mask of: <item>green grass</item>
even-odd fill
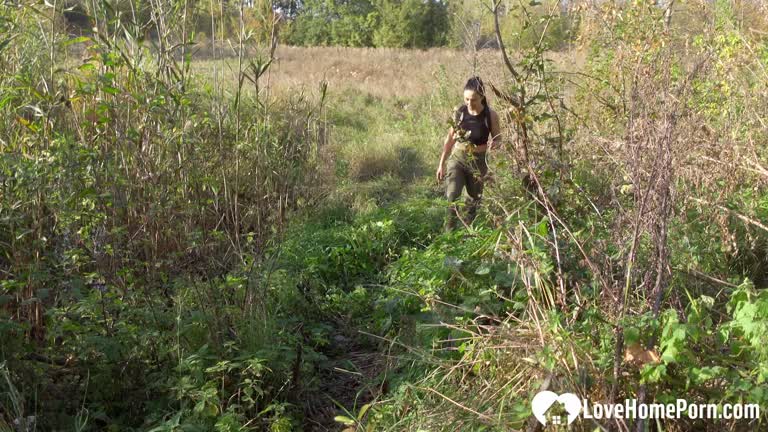
[[[329,120],[335,127],[332,141],[335,146],[340,166],[339,170],[343,176],[352,181],[363,182],[390,175],[407,182],[431,175],[442,148],[441,138],[445,128],[433,108],[429,106],[429,100],[403,101],[395,99],[381,100],[369,95],[362,95],[349,92],[343,92],[336,95]]]

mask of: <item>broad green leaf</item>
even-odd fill
[[[358,414],[358,420],[362,420],[369,409],[371,405],[369,404],[365,404],[360,410]]]
[[[345,416],[338,416],[334,417],[335,421],[343,424],[347,426],[352,426],[356,424],[355,420]]]
[[[104,86],[103,88],[104,92],[114,95],[120,94],[120,90],[116,88],[109,86]]]
[[[76,37],[68,40],[62,43],[62,47],[66,47],[72,45],[89,41],[91,40],[91,38],[86,36],[79,36],[81,37]]]
[[[489,265],[485,264],[482,264],[476,269],[475,274],[478,275],[487,275],[490,273],[491,269]]]
[[[636,327],[629,327],[624,330],[624,336],[626,345],[630,345],[638,342],[640,338],[640,330]]]

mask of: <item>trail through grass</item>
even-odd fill
[[[393,266],[402,258],[410,260],[414,252],[426,248],[441,235],[445,208],[441,200],[442,192],[428,175],[439,144],[433,116],[428,107],[430,101],[381,100],[373,96],[346,92],[331,106],[332,144],[338,156],[336,174],[340,180],[339,187],[310,211],[296,218],[273,252],[279,263],[275,272],[285,305],[295,310],[296,326],[305,335],[304,342],[315,350],[304,358],[308,371],[300,380],[296,400],[302,408],[306,430],[334,430],[360,422],[368,404],[382,398],[391,388],[392,374],[404,349],[397,342],[401,332],[412,333],[419,318],[418,295],[412,297],[390,288]]]
[[[384,379],[388,369],[393,366],[391,347],[386,343],[388,333],[393,329],[391,295],[387,290],[389,267],[409,248],[424,248],[440,233],[442,208],[422,184],[406,188],[402,196],[386,196],[391,180],[379,182],[380,191],[372,183],[358,192],[368,199],[385,203],[377,210],[362,210],[356,214],[348,207],[333,200],[348,198],[349,192],[339,191],[339,197],[330,197],[323,210],[295,223],[279,246],[281,289],[300,291],[296,306],[303,316],[297,316],[297,324],[309,339],[318,338],[316,362],[308,376],[300,381],[298,393],[305,419],[304,426],[312,430],[332,430],[340,424],[333,420],[338,415],[348,417],[382,394],[387,385]]]

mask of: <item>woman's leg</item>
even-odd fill
[[[485,154],[473,160],[470,164],[471,171],[467,177],[466,183],[467,191],[469,196],[466,201],[467,213],[467,224],[471,223],[475,218],[482,196],[484,184],[484,178],[488,170]]]
[[[460,197],[467,182],[467,174],[461,163],[450,158],[447,163],[446,172],[446,199],[452,204],[448,207],[445,220],[445,227],[446,231],[450,231],[454,229],[458,226],[459,219],[458,210],[454,202]]]

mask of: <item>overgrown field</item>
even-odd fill
[[[150,4],[152,29],[108,3],[88,5],[93,34],[73,37],[60,17],[65,6],[19,2],[0,10],[0,431],[329,431],[539,431],[543,430],[680,431],[766,430],[768,397],[768,165],[767,21],[756,5],[686,1],[667,9],[645,2],[593,4],[573,11],[569,50],[550,51],[564,22],[556,3],[499,8],[501,41],[511,50],[424,50],[276,46],[273,15],[234,21],[229,47],[194,45],[191,3]],[[447,234],[442,227],[447,205],[434,174],[451,113],[461,101],[463,81],[475,72],[487,80],[489,102],[503,120],[503,147],[491,152],[481,213],[472,224]],[[711,404],[721,414],[726,404],[757,404],[764,410],[754,419],[579,419],[570,426],[541,425],[532,417],[531,398],[541,390],[574,393],[594,404],[637,398],[639,402]],[[478,30],[495,21],[488,10],[477,8]]]

